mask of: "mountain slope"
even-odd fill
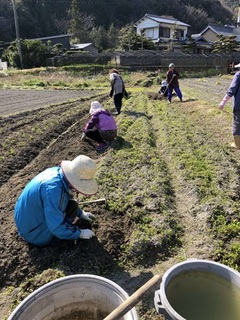
[[[199,33],[209,22],[225,24],[235,24],[236,20],[236,1],[231,1],[221,2],[217,0],[204,0],[200,1],[194,0],[170,0],[166,1],[152,0],[147,1],[141,0],[108,0],[94,1],[78,0],[79,13],[94,17],[96,27],[102,26],[107,29],[112,24],[118,28],[131,23],[135,23],[138,20],[146,13],[161,15],[171,16],[191,25],[190,33]],[[71,18],[70,14],[71,0],[60,1],[54,0],[43,0],[39,1],[25,0],[21,0],[17,2],[17,9],[20,33],[22,38],[34,38],[47,36],[66,33],[68,32]],[[0,0],[0,6],[5,9],[0,11],[0,41],[12,41],[15,37],[15,32],[13,14],[12,2],[7,0]]]

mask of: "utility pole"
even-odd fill
[[[237,27],[240,27],[240,0],[239,0],[238,11],[237,23]]]
[[[20,66],[22,70],[23,68],[23,63],[22,54],[20,38],[18,22],[17,12],[16,9],[16,5],[15,0],[12,0],[13,9],[14,15],[15,28],[16,34],[16,38],[17,42],[18,50],[20,61]]]

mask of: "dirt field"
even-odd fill
[[[4,115],[11,114],[18,112],[22,112],[27,110],[36,109],[49,105],[59,103],[70,100],[75,99],[82,98],[89,95],[89,92],[84,91],[70,90],[20,90],[0,89],[0,116]]]
[[[82,93],[65,91],[58,92],[0,90],[1,153],[0,172],[0,232],[1,236],[0,247],[1,258],[0,263],[1,272],[0,277],[1,290],[0,301],[0,319],[5,319],[13,309],[12,304],[21,301],[24,297],[17,287],[24,282],[25,292],[29,293],[47,281],[47,275],[33,279],[38,274],[43,274],[44,270],[52,268],[63,270],[65,274],[90,273],[105,276],[119,284],[130,294],[135,291],[155,274],[164,272],[171,266],[182,259],[193,257],[208,259],[212,258],[214,242],[209,235],[206,215],[207,209],[202,210],[197,219],[189,213],[196,210],[198,200],[195,190],[188,184],[181,179],[181,175],[169,165],[169,170],[173,178],[173,186],[176,198],[176,212],[185,229],[180,250],[177,257],[170,254],[168,258],[157,262],[155,252],[147,248],[143,255],[146,263],[132,268],[116,267],[116,262],[121,256],[121,248],[128,242],[134,227],[128,215],[123,215],[121,211],[112,211],[103,205],[92,205],[86,208],[98,216],[99,224],[94,226],[96,237],[88,241],[79,240],[77,244],[62,240],[56,247],[52,246],[41,248],[26,244],[18,235],[13,218],[14,205],[19,194],[27,182],[38,173],[48,167],[59,164],[62,159],[70,160],[80,154],[85,154],[96,160],[99,165],[108,161],[108,151],[99,155],[88,142],[81,142],[80,138],[82,128],[87,120],[90,101],[96,98],[92,92],[90,98]],[[200,99],[214,103],[220,102],[229,84],[229,78],[217,85],[218,78],[213,78],[210,82],[206,80],[182,80],[182,87],[186,102],[179,108],[190,108],[191,101]],[[230,115],[222,119],[221,130],[227,134],[222,137],[220,132],[218,139],[227,144],[230,137]],[[148,312],[153,306],[153,293],[149,299],[150,309],[142,307],[140,312],[144,319],[162,319],[154,311]],[[121,147],[122,140],[118,138],[112,148],[112,152],[116,153]],[[195,97],[188,98],[188,87],[196,86]],[[100,187],[97,198],[106,197],[105,191]],[[128,113],[138,120],[142,115],[133,111]],[[98,96],[98,101],[104,101],[106,96]],[[129,190],[135,184],[129,179]],[[233,159],[238,162],[237,155],[233,154]],[[217,123],[214,124],[215,132],[217,134]],[[175,100],[171,107],[178,106]],[[171,153],[165,157],[170,161]],[[126,107],[123,113],[128,115]],[[68,101],[73,98],[78,101]],[[162,128],[155,128],[156,132]],[[6,290],[11,291],[8,296]],[[135,199],[137,204],[141,201]]]

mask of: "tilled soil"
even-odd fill
[[[13,219],[14,205],[18,196],[26,183],[38,173],[48,167],[58,165],[63,159],[70,160],[82,153],[96,160],[100,160],[104,155],[99,155],[95,150],[94,146],[80,140],[82,129],[87,121],[90,101],[65,104],[56,108],[50,106],[36,110],[17,114],[1,119],[1,141],[2,145],[16,139],[15,134],[21,135],[21,144],[15,154],[6,156],[1,163],[0,195],[1,225],[1,240],[0,244],[1,260],[0,265],[1,271],[0,282],[2,288],[9,286],[18,286],[24,279],[33,277],[37,270],[40,271],[60,263],[69,274],[82,273],[90,273],[101,274],[101,265],[110,272],[115,265],[113,257],[117,257],[119,248],[121,244],[123,226],[125,222],[122,217],[116,218],[115,224],[110,224],[109,212],[104,205],[91,206],[91,212],[101,216],[100,226],[95,229],[96,237],[90,241],[79,240],[77,244],[71,241],[62,241],[51,247],[38,248],[27,244],[19,237]],[[45,118],[61,116],[69,107],[77,111],[67,118],[63,122],[54,124],[43,136],[36,130],[31,130],[35,124],[42,126]],[[0,319],[6,315],[3,301],[1,301]]]
[[[0,89],[0,115],[7,115],[11,114],[25,111],[33,109],[37,109],[51,104],[61,103],[64,101],[75,99],[79,99],[84,97],[89,96],[89,92],[74,90],[22,90]]]
[[[66,274],[89,273],[105,276],[116,282],[131,294],[152,275],[151,269],[129,273],[122,268],[116,268],[116,261],[121,254],[121,247],[133,230],[128,217],[117,213],[113,216],[106,205],[92,205],[85,208],[98,216],[98,224],[93,226],[96,237],[88,241],[80,240],[76,243],[69,241],[60,241],[56,245],[39,248],[28,244],[19,237],[13,219],[14,206],[18,196],[28,181],[45,168],[59,164],[63,160],[70,160],[80,154],[84,154],[94,159],[100,164],[106,154],[98,154],[93,145],[80,140],[82,130],[88,118],[90,99],[84,96],[79,100],[66,103],[59,103],[73,98],[72,92],[61,93],[52,91],[48,97],[40,95],[49,93],[42,91],[24,91],[18,92],[9,90],[12,102],[10,110],[5,101],[4,95],[0,97],[1,146],[0,179],[0,232],[1,236],[0,247],[1,258],[0,263],[1,272],[0,281],[2,294],[7,287],[18,287],[24,280],[29,293],[31,289],[31,278],[49,268],[59,266]],[[211,245],[203,238],[198,242],[193,235],[190,239],[195,245],[188,244],[184,251],[189,255],[193,255],[197,252],[199,257],[208,258],[211,253]],[[176,176],[175,183],[183,191],[177,195],[180,212],[188,212],[196,200]],[[7,297],[0,294],[0,319],[9,315],[12,307]],[[187,216],[183,216],[184,221],[189,223],[187,229],[190,234],[195,223],[196,230],[201,234],[205,234],[204,221],[202,226],[200,221],[190,221]],[[220,102],[229,83],[228,79],[219,86],[217,94]],[[207,85],[210,100],[216,85],[216,78],[212,85]],[[196,94],[198,98],[202,91],[196,82],[189,80],[189,86],[196,84]],[[170,257],[169,261],[163,262],[163,269],[172,265],[174,261]],[[12,145],[11,153],[5,153],[4,144]],[[104,190],[100,189],[95,198],[105,197]],[[160,316],[153,315],[151,319],[160,319]],[[99,102],[107,97],[98,97]],[[23,101],[32,101],[29,105]],[[184,198],[188,193],[188,201]],[[8,93],[1,90],[0,94]],[[79,98],[79,92],[74,98]],[[20,301],[23,297],[17,297]]]
[[[20,284],[25,283],[25,295],[29,293],[48,281],[49,277],[43,278],[40,282],[31,280],[36,274],[40,274],[45,270],[58,266],[67,275],[83,273],[105,276],[123,286],[126,291],[130,294],[150,278],[148,273],[139,278],[131,275],[117,266],[116,262],[121,254],[121,245],[127,240],[132,228],[128,218],[116,212],[114,218],[105,204],[84,206],[85,210],[90,211],[98,217],[98,223],[92,226],[96,236],[90,240],[66,241],[60,241],[53,245],[39,248],[28,244],[18,236],[13,217],[14,206],[17,198],[28,181],[46,168],[57,165],[63,160],[71,160],[80,154],[87,155],[100,164],[106,153],[100,154],[96,152],[94,143],[81,141],[82,130],[89,117],[89,103],[97,97],[86,98],[82,97],[72,101],[65,101],[71,96],[62,94],[63,103],[54,104],[52,95],[49,100],[38,100],[39,108],[22,111],[23,107],[22,95],[16,95],[13,89],[15,113],[11,107],[8,116],[6,104],[2,103],[1,133],[1,152],[2,160],[0,164],[1,173],[0,180],[0,231],[1,235],[0,248],[1,257],[0,264],[1,271],[0,280],[2,294],[0,294],[0,318],[6,317],[11,311],[11,305],[14,300],[21,301],[25,296],[19,295],[17,288]],[[43,97],[37,91],[26,90],[24,94],[25,99],[30,100],[27,96]],[[105,197],[104,190],[100,189],[93,199]],[[15,288],[9,299],[5,294],[8,287]],[[97,95],[100,102],[107,97]],[[56,102],[60,101],[57,90],[56,92]],[[5,149],[9,149],[9,145],[13,146],[9,154]],[[43,105],[51,101],[51,105]],[[118,148],[117,140],[114,147]]]

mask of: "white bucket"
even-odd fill
[[[167,320],[240,320],[240,273],[222,264],[205,260],[190,259],[185,262],[177,264],[171,268],[164,274],[160,287],[155,293],[154,301],[157,312],[164,315]]]
[[[68,320],[72,319],[95,320],[102,320],[129,297],[127,293],[119,286],[115,283],[105,278],[98,276],[86,274],[76,275],[68,276],[52,281],[36,290],[22,301],[17,308],[13,311],[8,320]],[[129,320],[137,320],[138,318],[135,308],[133,308],[123,317],[120,319]]]

